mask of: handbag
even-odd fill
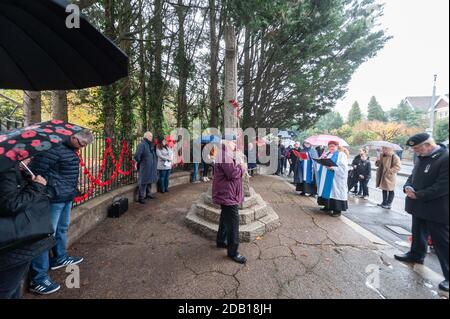
[[[27,242],[36,241],[49,237],[54,233],[53,227],[50,219],[49,204],[49,200],[46,195],[42,194],[42,196],[36,196],[38,199],[31,204],[26,208],[14,216],[0,216],[0,251],[13,248]]]
[[[129,205],[128,200],[128,198],[124,197],[120,197],[113,200],[113,204],[111,206],[108,211],[108,217],[111,218],[118,218],[124,214],[128,209]]]

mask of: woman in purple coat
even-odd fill
[[[233,141],[224,141],[222,145],[221,150],[218,155],[214,169],[215,172],[212,191],[213,195],[213,200],[215,204],[221,205],[221,210],[220,222],[217,237],[217,248],[227,248],[228,256],[238,263],[246,263],[246,258],[238,253],[239,242],[239,207],[242,203],[244,199],[243,184],[242,178],[247,170],[247,165],[237,161],[234,155],[236,150],[236,143]]]

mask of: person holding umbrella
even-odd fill
[[[44,152],[37,154],[33,159],[30,165],[30,169],[37,174],[42,175],[47,181],[46,190],[50,197],[50,216],[54,231],[54,235],[56,240],[56,246],[52,248],[53,257],[50,261],[48,251],[40,255],[32,261],[30,271],[30,291],[39,294],[50,294],[58,290],[60,286],[51,280],[48,274],[49,269],[55,270],[64,267],[81,263],[83,259],[82,257],[70,256],[67,253],[67,235],[70,224],[70,218],[73,200],[78,195],[78,182],[80,161],[77,152],[93,142],[93,136],[90,130],[86,129],[82,130],[72,135],[56,146]]]
[[[444,277],[444,281],[440,283],[439,288],[445,291],[449,292],[449,170],[449,153],[445,145],[438,144],[426,133],[421,133],[413,136],[407,141],[407,145],[413,148],[414,152],[418,155],[418,160],[414,167],[412,175],[408,179],[404,187],[404,191],[406,195],[405,210],[412,215],[412,244],[409,252],[401,255],[395,255],[395,259],[405,262],[424,264],[423,263],[427,253],[427,243],[428,235],[432,235],[431,236],[435,250],[440,262]]]
[[[48,197],[45,191],[46,181],[41,175],[31,175],[25,168],[31,159],[26,159],[20,165],[16,164],[12,167],[0,172],[0,233],[4,234],[7,231],[5,223],[9,217],[16,216],[27,213],[33,216],[41,217],[42,222],[34,222],[30,225],[35,233],[41,233],[42,236],[24,241],[18,240],[7,247],[0,247],[0,299],[20,299],[22,294],[21,283],[27,274],[32,259],[44,252],[52,248],[56,242],[52,236],[52,227],[50,222],[49,205]],[[0,238],[4,237],[0,234]]]
[[[334,166],[328,166],[320,165],[319,167],[317,180],[318,196],[318,204],[321,206],[325,206],[320,210],[327,212],[329,212],[332,217],[337,217],[341,216],[341,212],[348,210],[348,187],[347,183],[348,173],[348,157],[343,153],[338,151],[339,141],[328,141],[328,152],[323,154],[322,158],[331,160],[334,164]]]
[[[15,298],[21,296],[18,286],[22,277],[27,271],[33,259],[44,254],[48,257],[48,250],[58,243],[52,235],[55,231],[49,200],[51,199],[49,189],[55,182],[36,170],[31,170],[29,166],[30,159],[34,156],[34,160],[50,152],[60,154],[61,147],[63,142],[82,143],[82,137],[77,134],[83,131],[81,127],[61,121],[53,120],[10,131],[0,135],[0,275],[0,295],[4,298]],[[49,282],[47,292],[53,292],[59,289],[59,285],[53,285]],[[59,183],[58,192],[63,191],[63,187]],[[47,241],[41,241],[44,237]]]
[[[396,179],[397,175],[401,168],[401,162],[398,156],[393,152],[393,148],[388,146],[382,146],[382,152],[377,154],[377,159],[374,165],[377,167],[376,178],[376,186],[382,190],[383,198],[382,203],[377,205],[385,209],[391,209],[392,204],[395,195],[394,191],[396,186]]]

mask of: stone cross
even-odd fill
[[[238,110],[229,102],[237,100],[237,45],[234,26],[230,25],[226,25],[224,34],[225,38],[225,89],[224,96],[225,94],[224,109],[224,124],[226,132],[231,129],[233,129],[236,136],[239,125]],[[249,181],[249,174],[246,172],[243,179],[244,194],[247,197],[251,196]],[[242,158],[237,160],[245,161],[245,156],[241,154]]]

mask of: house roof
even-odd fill
[[[415,111],[423,112],[427,112],[429,109],[431,105],[432,101],[432,97],[430,96],[408,96],[410,97],[406,97],[406,100]]]
[[[448,98],[444,97],[442,97],[436,102],[435,106],[435,110],[436,109],[448,108],[449,107],[449,103]]]
[[[432,96],[409,96],[405,99],[414,110],[420,112],[428,112],[430,108],[432,101]],[[444,96],[438,96],[435,101],[435,105],[441,101],[441,99],[447,100],[448,102],[448,98],[449,94],[445,94]]]

